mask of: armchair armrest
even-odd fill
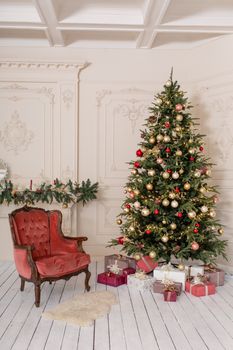
[[[83,248],[82,243],[83,241],[87,241],[88,239],[87,237],[83,236],[74,237],[64,236],[63,234],[63,238],[68,240],[71,241],[76,241],[77,246],[79,251],[84,252],[85,252]]]
[[[31,279],[32,275],[37,275],[37,271],[36,266],[33,260],[32,253],[33,248],[34,250],[34,246],[20,245],[14,245],[14,257],[16,268],[20,276],[25,278],[27,279]]]

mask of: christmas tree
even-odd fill
[[[109,246],[120,245],[123,251],[139,260],[145,254],[157,260],[161,259],[169,262],[173,256],[178,259],[198,259],[206,263],[213,263],[220,254],[226,259],[225,250],[227,242],[220,239],[224,229],[216,218],[215,206],[218,200],[216,187],[209,184],[213,164],[204,154],[203,139],[204,135],[199,134],[196,128],[196,118],[192,118],[190,111],[192,107],[177,82],[172,80],[172,72],[170,78],[165,84],[163,91],[156,95],[150,111],[150,116],[146,120],[145,128],[141,133],[142,140],[136,153],[137,159],[130,162],[131,173],[125,188],[126,198],[122,205],[122,210],[116,222],[121,226],[121,236],[109,242]]]

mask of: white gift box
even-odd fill
[[[127,284],[129,288],[133,288],[141,292],[143,292],[151,289],[154,281],[155,279],[151,276],[146,275],[142,276],[141,274],[141,277],[137,275],[137,273],[135,274],[131,274],[127,276]]]
[[[193,264],[190,268],[190,276],[194,276],[193,277],[197,276],[197,274],[205,275],[204,274],[204,266],[194,265]]]
[[[173,267],[169,264],[161,267],[157,267],[153,272],[153,276],[154,276],[156,280],[160,280],[163,282],[167,280],[170,280],[174,282],[178,282],[182,283],[182,289],[185,290],[186,275],[186,271],[181,271]]]

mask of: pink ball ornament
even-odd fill
[[[191,249],[195,251],[199,249],[199,244],[198,243],[194,241],[193,243],[192,241],[191,248]]]
[[[183,108],[184,107],[180,104],[177,104],[175,107],[176,111],[181,111]]]

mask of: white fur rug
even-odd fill
[[[43,313],[42,316],[49,319],[66,321],[66,322],[81,326],[88,326],[92,324],[94,320],[103,316],[110,312],[111,306],[112,305],[117,303],[117,299],[115,294],[107,291],[98,291],[96,292],[90,292],[75,296],[74,298],[56,306],[56,307]]]

